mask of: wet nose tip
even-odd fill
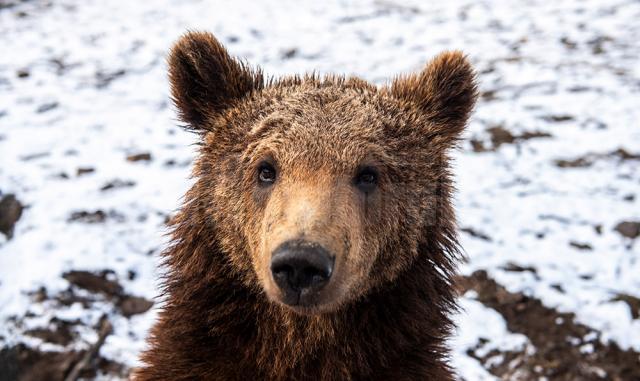
[[[274,251],[271,261],[271,271],[274,279],[279,288],[285,293],[299,293],[305,290],[312,290],[316,291],[320,289],[328,282],[332,275],[334,261],[326,249],[317,244],[300,241],[292,241],[284,244]]]

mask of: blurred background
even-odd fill
[[[640,380],[640,22],[640,2],[634,0],[500,1],[478,0],[418,1],[198,1],[0,0],[0,380],[126,379],[155,317],[154,298],[158,293],[158,253],[166,243],[165,225],[191,182],[189,175],[196,137],[181,130],[168,97],[165,56],[172,42],[188,29],[211,30],[234,54],[276,76],[313,71],[353,74],[382,85],[398,73],[419,70],[430,57],[445,49],[465,50],[478,70],[481,96],[461,149],[454,153],[459,192],[456,198],[462,244],[468,259],[460,268],[461,313],[456,316],[458,331],[451,341],[453,365],[464,380],[575,380],[579,379]]]

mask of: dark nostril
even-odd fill
[[[299,292],[305,289],[309,289],[318,290],[326,284],[332,275],[334,261],[327,251],[319,245],[301,241],[291,241],[282,245],[275,250],[272,257],[271,266],[272,275],[276,283],[283,291],[288,292],[294,291]]]
[[[272,272],[275,273],[280,274],[287,275],[293,272],[293,268],[290,266],[286,264],[281,264],[283,265],[279,265],[273,266],[272,264]]]

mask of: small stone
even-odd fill
[[[561,168],[583,168],[591,166],[594,163],[589,158],[583,157],[573,159],[559,159],[554,161],[555,165]]]
[[[30,73],[28,69],[21,69],[17,71],[16,74],[18,78],[26,78],[30,76]]]
[[[637,238],[640,234],[640,222],[636,221],[624,221],[619,223],[615,226],[614,230],[621,234],[623,236],[628,238],[633,239]]]
[[[298,49],[296,48],[292,48],[288,49],[283,52],[282,53],[282,59],[290,59],[296,56],[298,52]]]
[[[619,294],[611,301],[619,301],[623,302],[627,304],[630,310],[633,319],[640,319],[640,298],[627,294]]]
[[[111,280],[106,277],[111,271],[102,271],[99,275],[88,271],[77,271],[73,270],[63,274],[63,278],[67,280],[70,283],[79,288],[84,289],[93,293],[101,293],[108,297],[116,297],[122,294],[122,286],[115,280]]]
[[[593,248],[590,244],[586,243],[582,243],[574,241],[571,241],[569,244],[570,246],[575,248],[579,250],[584,250],[589,251],[593,250]]]
[[[76,173],[77,176],[81,176],[87,174],[95,172],[95,169],[91,167],[78,167]]]
[[[23,206],[13,194],[7,194],[0,199],[0,232],[4,234],[9,239],[13,238],[14,229],[16,222],[20,219],[23,210]]]
[[[146,152],[142,153],[134,154],[126,156],[126,160],[131,162],[146,161],[150,161],[152,160],[152,156],[149,152]]]
[[[92,212],[84,211],[77,211],[72,213],[68,220],[70,222],[75,222],[96,223],[101,223],[106,220],[107,214],[101,210],[97,210]]]
[[[602,233],[602,228],[603,228],[601,224],[598,224],[594,226],[594,231],[599,235],[603,234]]]
[[[105,191],[113,189],[131,187],[135,185],[135,182],[131,181],[126,181],[118,179],[109,182],[104,185],[100,188],[101,191]]]
[[[509,144],[514,142],[516,138],[510,131],[501,126],[497,126],[487,129],[491,136],[491,140],[495,148],[496,148],[503,144]]]
[[[58,102],[49,102],[51,103],[46,103],[39,106],[36,111],[38,112],[36,113],[44,113],[54,109],[58,107],[59,106]]]
[[[570,121],[574,120],[574,117],[570,115],[549,115],[542,117],[542,119],[548,122],[555,122],[557,123]]]
[[[122,313],[126,317],[130,317],[134,315],[143,313],[148,311],[152,307],[154,303],[142,297],[132,296],[125,296],[120,300],[119,307]]]

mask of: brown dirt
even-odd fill
[[[0,350],[0,381],[39,381],[43,380],[54,381],[63,381],[76,365],[85,356],[85,351],[72,351],[52,352],[40,351],[29,347],[23,344]],[[100,373],[109,375],[114,378],[126,379],[129,371],[124,365],[110,360],[98,355],[80,372],[80,379],[94,379]]]
[[[640,154],[631,153],[623,148],[618,148],[618,149],[608,153],[591,153],[571,159],[558,159],[554,161],[555,165],[561,168],[584,168],[592,166],[596,161],[606,159],[617,159],[618,163],[633,160],[640,160]]]
[[[96,327],[88,327],[80,320],[69,321],[53,318],[44,326],[30,329],[22,332],[27,336],[40,339],[44,342],[59,345],[60,351],[46,351],[31,347],[23,343],[3,348],[0,352],[0,381],[24,381],[41,380],[62,381],[72,373],[79,371],[79,379],[94,379],[99,372],[117,378],[126,379],[129,369],[124,365],[102,357],[99,351],[104,340],[93,343],[84,343],[78,332],[90,328],[102,332],[105,325],[109,327],[108,332],[104,332],[105,338],[111,331],[111,326],[105,314]],[[153,302],[142,297],[127,294],[112,270],[106,270],[95,272],[72,270],[61,275],[71,284],[68,289],[51,296],[46,288],[42,287],[28,294],[34,303],[53,303],[54,308],[80,303],[85,310],[94,309],[97,301],[111,303],[112,309],[109,315],[121,315],[127,318],[147,311],[153,306]],[[11,318],[17,328],[23,327],[26,320],[34,316],[28,314],[24,316]],[[79,350],[75,349],[80,342],[91,349]],[[80,296],[78,290],[88,291],[89,295]],[[136,275],[129,273],[129,278]]]
[[[477,350],[483,343],[469,350],[468,354],[477,359],[494,375],[505,380],[537,380],[542,379],[566,381],[573,380],[604,380],[623,381],[640,380],[640,353],[629,350],[623,350],[614,343],[601,343],[599,332],[575,321],[573,314],[559,312],[554,309],[546,307],[538,300],[519,293],[511,293],[488,276],[485,271],[476,271],[470,276],[462,277],[459,282],[460,291],[474,290],[477,294],[477,300],[500,313],[504,317],[509,331],[522,334],[528,337],[535,350],[524,350],[520,352],[494,350],[484,355]]]
[[[519,135],[515,135],[505,127],[501,125],[497,125],[489,128],[485,131],[489,134],[490,142],[491,142],[490,146],[486,146],[484,142],[476,138],[470,140],[471,145],[474,152],[481,152],[496,151],[501,146],[505,144],[518,144],[524,141],[532,139],[553,137],[548,133],[540,131],[525,131]]]
[[[113,220],[117,222],[123,222],[126,218],[120,213],[112,210],[106,212],[102,210],[88,211],[82,210],[84,211],[77,211],[72,213],[66,221],[70,222],[97,223],[102,223],[109,219]]]
[[[151,161],[152,157],[151,153],[147,152],[142,152],[144,153],[139,153],[128,155],[125,160],[132,162],[145,161]]]

